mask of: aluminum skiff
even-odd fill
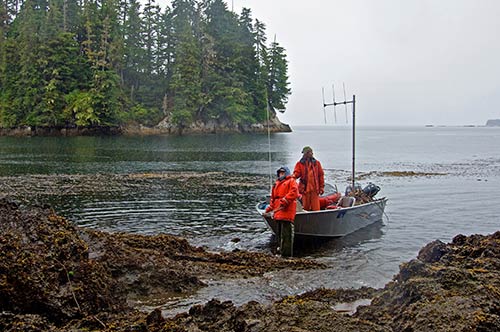
[[[370,202],[350,207],[336,209],[315,211],[303,211],[297,212],[294,223],[294,232],[296,236],[329,237],[341,237],[347,235],[383,219],[382,218],[387,200],[385,197]],[[267,225],[275,235],[277,232],[277,222],[271,218],[263,216],[265,204],[259,202],[256,207],[257,210],[265,220]]]

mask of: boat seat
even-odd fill
[[[355,197],[348,196],[345,196],[341,197],[337,204],[338,207],[343,207],[341,208],[350,207],[354,206],[355,202]]]

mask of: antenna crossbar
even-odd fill
[[[329,106],[334,106],[334,113],[336,105],[345,105],[346,111],[346,122],[347,120],[347,104],[352,104],[352,180],[352,188],[354,191],[355,185],[355,107],[356,99],[355,95],[352,96],[352,100],[347,100],[345,90],[345,83],[344,86],[344,101],[337,102],[335,99],[334,87],[332,85],[333,95],[334,99],[332,103],[326,103],[324,99],[324,89],[323,92],[323,107],[324,109]],[[325,123],[326,121],[326,112],[325,114]]]
[[[332,106],[336,107],[334,106],[345,104],[343,105],[349,104],[353,104],[354,102],[354,100],[351,100],[349,101],[336,102],[330,103],[324,103],[323,106],[325,107]]]

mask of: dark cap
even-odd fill
[[[306,153],[308,151],[313,152],[312,148],[309,146],[305,146],[304,148],[303,146],[302,153]]]

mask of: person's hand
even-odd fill
[[[266,212],[261,215],[266,218],[271,217],[272,217],[272,213],[270,212]]]
[[[324,193],[324,189],[320,189],[319,191],[319,195],[323,195]]]

